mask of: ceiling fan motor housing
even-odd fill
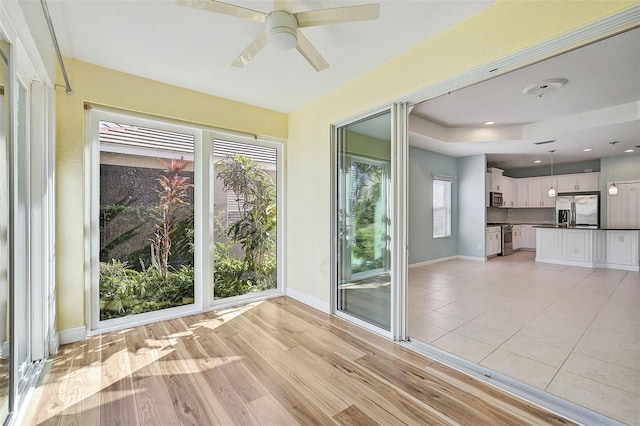
[[[269,43],[273,46],[280,50],[290,50],[297,46],[297,19],[290,13],[284,10],[275,10],[268,15],[266,19],[266,27],[267,27]]]

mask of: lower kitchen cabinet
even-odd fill
[[[522,225],[523,229],[523,233],[522,246],[521,248],[526,249],[536,250],[536,228],[534,228],[534,225]]]
[[[491,256],[499,254],[501,251],[501,227],[488,227],[486,231],[486,257]]]
[[[520,250],[523,246],[523,226],[521,225],[514,225],[513,227],[512,234],[513,250]]]
[[[536,253],[536,262],[550,263],[574,266],[580,266],[592,268],[604,268],[640,271],[640,231],[634,230],[613,230],[550,228],[538,227],[536,231],[537,248]]]
[[[537,228],[536,237],[536,261],[538,257],[546,259],[562,259],[563,255],[562,250],[563,238],[562,230],[551,228]]]

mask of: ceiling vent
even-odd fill
[[[546,141],[534,142],[535,145],[543,145],[551,143],[553,143],[556,141],[554,140],[548,140]]]

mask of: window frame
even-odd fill
[[[449,177],[439,176],[433,176],[432,181],[432,237],[435,239],[448,238],[452,238],[452,203],[453,179]],[[443,191],[443,197],[448,197],[448,199],[442,199],[443,207],[436,207],[436,185],[438,182],[443,183],[447,190]],[[445,215],[444,219],[445,234],[436,234],[436,217],[441,215],[435,213],[443,209]]]
[[[90,194],[85,201],[85,234],[85,324],[87,336],[204,312],[225,307],[283,295],[285,291],[283,275],[284,251],[284,153],[283,144],[280,140],[255,137],[209,127],[196,125],[166,118],[125,111],[114,108],[86,104],[85,111],[86,132],[85,187],[90,189]],[[194,153],[183,157],[194,160],[194,244],[196,248],[194,255],[194,303],[165,309],[100,321],[99,298],[99,225],[98,221],[100,197],[100,156],[99,121],[107,121],[130,124],[193,135],[194,139]],[[276,170],[277,174],[277,288],[259,293],[236,296],[219,301],[213,301],[213,180],[213,139],[272,147],[277,150]],[[131,154],[140,154],[140,150],[132,149]]]

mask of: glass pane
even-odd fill
[[[277,152],[275,148],[219,140],[215,140],[213,145],[214,205],[214,299],[221,299],[277,288]]]
[[[30,203],[30,156],[28,138],[28,125],[29,91],[19,82],[17,87],[17,97],[16,150],[14,157],[16,166],[13,175],[14,181],[13,186],[16,190],[14,198],[13,243],[14,257],[12,265],[13,271],[13,310],[12,315],[14,324],[12,342],[14,349],[13,355],[18,368],[15,373],[18,383],[24,383],[31,373],[29,369],[31,359],[30,348],[31,335],[30,322],[30,294],[28,290],[31,286],[28,261],[29,257]],[[16,386],[13,391],[21,395],[27,390],[22,386]],[[16,408],[15,401],[10,405],[13,412]]]
[[[338,224],[339,231],[338,254],[339,261],[338,270],[338,308],[343,311],[387,330],[390,330],[391,283],[390,260],[390,199],[389,195],[390,181],[391,130],[390,111],[341,128],[339,135]]]
[[[99,281],[100,305],[100,321],[194,303],[194,207],[193,136],[126,124],[101,121],[100,126],[100,277]]]
[[[9,179],[10,173],[8,136],[9,132],[9,113],[8,68],[9,46],[5,41],[0,39],[0,343],[1,347],[0,354],[0,423],[4,422],[8,412],[9,376],[9,357],[10,337],[9,332],[10,328],[8,322],[10,316],[9,301],[9,238],[10,214],[11,208],[9,192]]]

